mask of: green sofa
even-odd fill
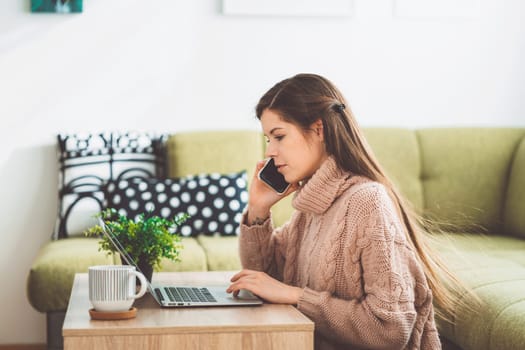
[[[437,225],[440,233],[432,235],[434,247],[454,272],[482,298],[484,305],[477,311],[460,310],[454,327],[439,321],[440,332],[448,349],[525,349],[525,128],[473,128],[425,129],[367,128],[365,132],[371,146],[384,168],[417,212]],[[119,258],[99,253],[97,239],[79,237],[52,241],[42,247],[31,268],[27,282],[28,299],[35,310],[47,313],[49,349],[61,347],[61,327],[75,272],[85,272],[90,265],[119,263]],[[168,141],[169,176],[176,177],[191,174],[215,172],[228,173],[246,169],[250,180],[256,161],[264,157],[265,141],[259,131],[232,131],[189,132],[172,135]],[[183,239],[184,249],[179,263],[162,261],[162,271],[236,270],[240,268],[236,237],[200,237]],[[291,214],[290,196],[272,210],[275,224],[283,224]]]

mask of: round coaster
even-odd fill
[[[98,311],[94,309],[93,308],[89,310],[89,313],[91,317],[91,319],[98,320],[119,320],[130,319],[136,317],[137,310],[136,307],[132,307],[132,308],[126,311],[110,312],[104,312]]]

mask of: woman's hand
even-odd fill
[[[280,200],[298,189],[298,184],[292,184],[285,193],[280,195],[259,179],[258,176],[259,171],[263,168],[266,162],[265,160],[258,162],[252,179],[249,191],[248,216],[248,224],[251,224],[255,222],[259,222],[268,217],[269,213],[271,207]]]
[[[263,272],[244,269],[231,278],[232,283],[227,290],[228,293],[232,293],[237,296],[241,288],[249,291],[263,299],[271,303],[288,304],[296,305],[303,292],[301,288],[287,285],[271,277],[267,274]]]

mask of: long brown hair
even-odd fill
[[[389,179],[376,159],[358,125],[345,99],[338,89],[326,78],[313,74],[300,74],[282,81],[273,86],[260,100],[256,108],[256,115],[259,120],[263,112],[268,109],[278,113],[284,121],[292,123],[296,125],[306,132],[310,129],[313,123],[320,119],[323,124],[325,145],[327,153],[334,157],[338,167],[355,175],[360,175],[382,184],[387,190],[405,227],[405,232],[409,243],[413,248],[426,276],[428,284],[439,307],[436,312],[442,319],[450,321],[454,319],[457,302],[456,293],[466,288],[447,268],[432,251],[426,242],[422,222]]]

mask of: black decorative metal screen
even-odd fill
[[[58,215],[54,235],[55,239],[77,234],[96,223],[92,216],[104,208],[106,201],[104,188],[109,180],[117,181],[124,178],[139,177],[148,178],[152,177],[165,178],[166,147],[167,135],[142,132],[105,132],[97,134],[58,134],[57,139],[58,143],[57,152],[59,167]]]

